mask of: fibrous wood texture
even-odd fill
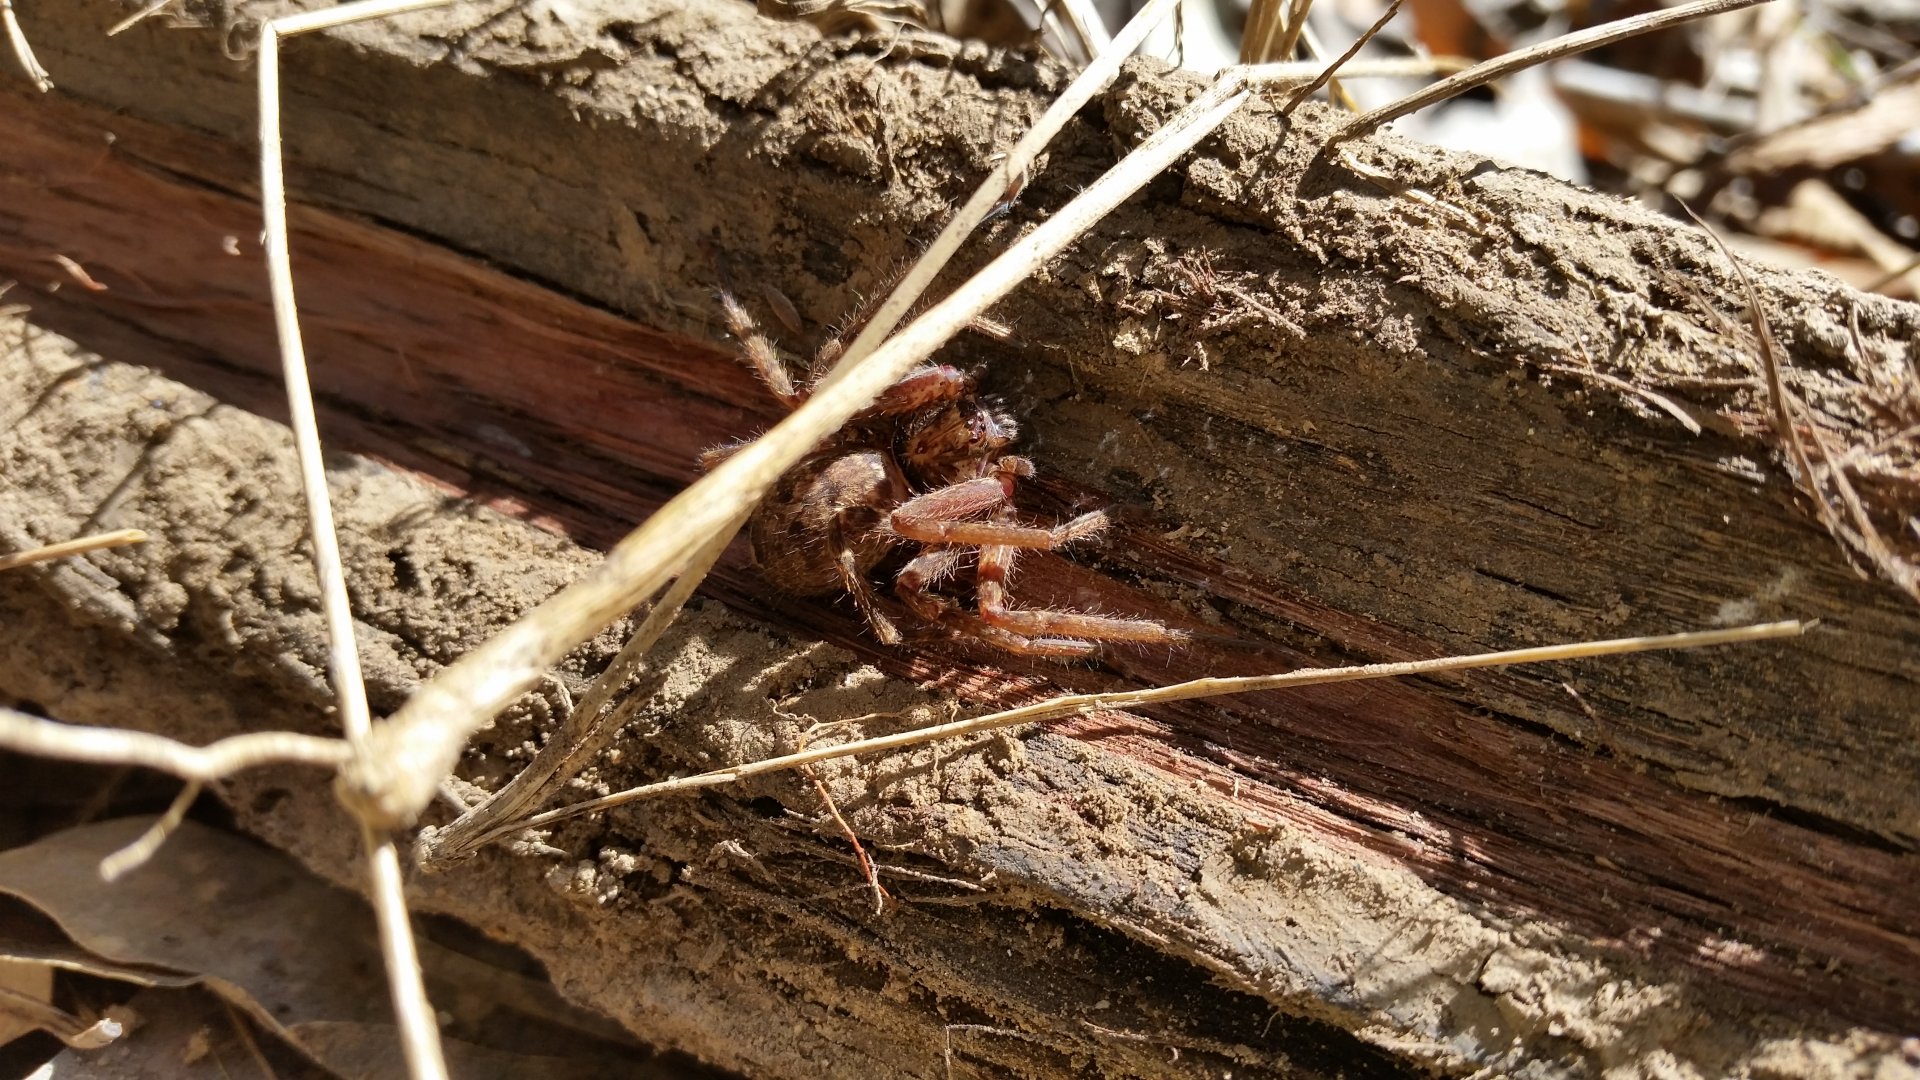
[[[894,653],[870,644],[849,609],[773,598],[736,559],[670,643],[657,697],[583,784],[604,789],[790,748],[808,723],[868,715],[866,731],[1047,692],[1642,633],[1774,615],[1823,619],[1820,632],[1787,644],[1189,705],[822,771],[902,902],[878,917],[810,783],[772,780],[728,797],[651,804],[561,831],[551,853],[496,854],[418,885],[418,901],[534,950],[562,987],[649,1038],[758,1075],[942,1074],[947,1063],[991,1073],[1470,1072],[1836,1075],[1913,1067],[1897,1041],[1920,1005],[1918,608],[1891,587],[1856,575],[1784,477],[1751,347],[1725,329],[1742,318],[1738,285],[1705,239],[1637,208],[1503,167],[1376,138],[1357,152],[1427,198],[1382,189],[1316,152],[1334,121],[1304,108],[1289,125],[1252,110],[1002,306],[1018,340],[956,346],[1020,412],[1044,476],[1034,513],[1112,504],[1125,524],[1103,549],[1022,569],[1023,599],[1154,615],[1218,635],[1179,652],[1118,653],[1091,667],[1024,666],[936,644]],[[1062,80],[1050,67],[983,48],[830,40],[726,4],[454,9],[295,44],[286,57],[297,271],[329,438],[429,481],[343,460],[337,478],[378,708],[582,569],[587,556],[689,479],[697,453],[778,415],[710,327],[720,274],[751,300],[771,285],[822,327],[882,284]],[[252,82],[221,44],[246,38],[228,7],[196,8],[199,30],[147,23],[109,40],[117,7],[68,3],[28,26],[63,94],[0,100],[9,195],[0,263],[34,309],[5,363],[7,546],[129,524],[157,534],[149,547],[0,580],[0,689],[68,719],[149,727],[199,738],[262,725],[323,730],[320,639],[286,447],[271,423],[278,395],[251,202]],[[1870,442],[1877,416],[1852,389],[1910,377],[1920,308],[1857,295],[1825,277],[1755,271],[1799,395]],[[983,254],[1068,197],[1183,101],[1193,81],[1143,64],[1073,126]],[[248,825],[346,880],[354,838],[314,777],[270,776],[226,791]],[[548,725],[540,702],[510,715],[476,747],[465,776],[495,787]],[[82,288],[50,255],[76,259],[105,291]],[[571,680],[605,660],[606,640],[575,658]]]

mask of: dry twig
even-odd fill
[[[1256,58],[1260,62],[1274,62],[1291,58],[1303,34],[1307,29],[1307,19],[1313,0],[1290,0],[1284,27],[1278,44],[1270,54]]]
[[[1290,98],[1281,111],[1283,117],[1289,115],[1306,99],[1333,78],[1334,74],[1344,66],[1398,14],[1404,0],[1390,0],[1384,11],[1368,29],[1364,32],[1338,57],[1326,66],[1322,72]]]
[[[351,751],[344,741],[285,732],[258,732],[229,737],[200,748],[151,734],[65,724],[0,707],[0,746],[17,753],[77,762],[137,766],[164,772],[192,782],[212,783],[241,770],[272,764],[303,764],[337,768],[348,760]]]
[[[310,532],[329,640],[329,668],[346,737],[360,755],[368,752],[372,729],[332,513],[296,307],[289,246],[281,136],[278,50],[281,39],[317,30],[444,5],[450,0],[362,0],[341,7],[270,19],[262,25],[257,59],[261,145],[261,193],[270,287],[299,466],[310,517]],[[403,890],[400,858],[388,824],[359,811],[370,889],[404,1054],[413,1080],[444,1080],[447,1073],[436,1020],[424,988]]]
[[[102,859],[99,869],[102,879],[110,883],[146,863],[183,821],[186,813],[204,789],[199,781],[189,781],[181,790],[165,812],[137,839],[123,848]]]
[[[542,799],[573,775],[620,725],[613,723],[612,699],[644,665],[645,658],[726,547],[725,539],[713,541],[659,600],[622,649],[571,710],[567,718],[526,767],[494,795],[442,829],[423,832],[415,846],[415,860],[425,871],[437,871],[472,854],[480,846],[477,838],[532,813]],[[645,700],[657,689],[657,684],[643,684],[634,691],[634,699]]]
[[[1617,21],[1562,36],[1488,60],[1383,107],[1357,117],[1337,132],[1329,142],[1338,142],[1369,134],[1383,125],[1408,114],[1532,66],[1675,25],[1765,3],[1771,0],[1695,0],[1695,2]]]
[[[16,60],[40,92],[50,92],[54,85],[49,74],[36,58],[15,14],[11,0],[0,0],[0,21],[11,44]]]
[[[1920,567],[1898,555],[1886,544],[1833,451],[1821,426],[1809,420],[1808,427],[1825,471],[1817,471],[1798,428],[1806,411],[1781,376],[1780,349],[1765,317],[1758,291],[1747,272],[1713,229],[1682,201],[1681,205],[1696,221],[1733,268],[1744,291],[1780,440],[1787,446],[1797,474],[1813,500],[1822,523],[1842,547],[1856,551],[1890,581],[1916,600],[1920,600]],[[1834,501],[1844,504],[1851,527],[1842,522]]]
[[[848,743],[814,748],[779,757],[651,784],[550,811],[481,838],[488,843],[521,828],[539,827],[648,798],[733,783],[755,776],[808,766],[827,760],[889,750],[993,730],[1109,710],[1126,709],[1169,702],[1330,683],[1433,674],[1483,668],[1672,649],[1697,648],[1798,636],[1813,627],[1812,623],[1788,621],[1692,633],[1586,642],[1417,661],[1395,662],[1332,668],[1312,668],[1268,676],[1202,678],[1160,688],[1066,695],[1019,708]]]
[[[176,0],[151,0],[147,4],[132,14],[116,23],[106,31],[108,37],[116,36],[159,12]]]
[[[136,529],[121,529],[74,539],[6,555],[0,555],[0,571],[86,553],[91,551],[145,542],[149,537],[144,531]]]
[[[23,1020],[34,1027],[53,1036],[72,1049],[95,1050],[112,1043],[124,1034],[124,1024],[107,1017],[91,1022],[58,1008],[47,1001],[8,987],[0,986],[0,1013]]]
[[[879,880],[875,867],[858,835],[842,814],[829,789],[810,765],[800,766],[801,773],[811,782],[825,809],[851,847],[866,883],[874,898],[874,915],[884,913],[886,900],[889,895]]]
[[[967,202],[961,206],[907,273],[902,276],[856,337],[846,346],[840,366],[819,387],[829,386],[842,368],[865,357],[890,335],[977,226],[1014,199],[1027,182],[1038,156],[1070,119],[1117,76],[1120,66],[1173,7],[1178,0],[1154,0],[1143,7],[1111,41],[1110,46],[1079,74],[997,164]]]

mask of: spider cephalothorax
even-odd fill
[[[947,365],[926,365],[907,374],[779,480],[747,525],[754,560],[772,585],[798,595],[847,591],[881,642],[897,645],[903,636],[876,598],[872,574],[897,551],[911,554],[892,575],[895,596],[917,618],[1020,654],[1075,657],[1093,652],[1102,641],[1172,642],[1187,635],[1160,623],[1068,611],[1016,609],[1007,602],[1006,583],[1019,550],[1056,549],[1104,531],[1108,518],[1097,510],[1050,528],[1021,523],[1012,509],[1017,480],[1034,475],[1030,460],[1002,453],[1019,431],[1001,403],[978,394],[973,378]],[[810,387],[796,388],[778,355],[737,301],[723,293],[721,299],[732,330],[751,365],[773,394],[791,409],[806,399]],[[936,588],[971,568],[973,610]]]
[[[1018,427],[998,401],[968,396],[931,410],[910,416],[899,439],[898,456],[910,476],[924,484],[952,483],[982,475],[982,466],[1018,437]],[[949,368],[943,368],[942,379],[957,379],[970,390],[970,380]]]

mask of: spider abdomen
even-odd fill
[[[865,577],[898,542],[884,528],[889,512],[909,496],[908,485],[890,456],[877,449],[846,449],[822,454],[799,464],[782,477],[751,519],[749,533],[754,561],[768,581],[782,590],[799,595],[813,595],[846,590],[838,549],[843,544],[850,551],[855,575]]]

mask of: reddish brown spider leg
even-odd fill
[[[1110,522],[1102,511],[1090,512],[1052,529],[1019,525],[1004,521],[966,521],[971,517],[1004,507],[1012,498],[1015,478],[1032,475],[1032,464],[1023,458],[1008,455],[997,463],[991,476],[962,481],[913,498],[890,513],[889,524],[895,534],[924,543],[950,545],[999,545],[1020,548],[1054,549],[1104,532]]]
[[[1077,659],[1091,656],[1099,650],[1095,642],[1068,638],[1030,637],[997,627],[974,615],[956,613],[946,621],[958,633],[977,638],[1002,651],[1015,654],[1060,659]]]
[[[931,544],[986,546],[990,545],[1027,549],[1057,549],[1076,541],[1096,536],[1108,527],[1109,521],[1103,512],[1092,512],[1050,529],[996,521],[980,522],[946,520],[940,513],[941,507],[936,503],[929,510],[915,505],[955,489],[983,482],[969,481],[912,500],[892,513],[890,520],[893,531],[902,537]]]
[[[933,548],[914,558],[895,577],[897,595],[918,617],[930,623],[946,626],[957,635],[979,639],[1003,651],[1023,655],[1057,658],[1082,658],[1098,649],[1092,642],[1049,638],[1031,638],[990,625],[976,615],[963,611],[950,599],[932,592],[932,587],[950,575],[972,551],[967,547]]]
[[[893,510],[890,516],[890,526],[897,534],[917,539],[926,539],[908,529],[928,530],[943,522],[953,522],[982,515],[1005,504],[1009,496],[1006,484],[996,477],[989,476],[960,482],[914,497]]]
[[[951,576],[972,551],[961,547],[940,547],[926,550],[909,561],[895,576],[896,596],[918,617],[928,622],[940,624],[959,612],[953,601],[931,591],[934,586]]]
[[[704,471],[710,471],[745,447],[750,444],[751,440],[739,440],[711,448],[702,452],[699,458],[700,467]]]
[[[721,289],[718,295],[731,332],[738,343],[745,358],[774,396],[789,409],[796,408],[806,400],[806,393],[796,390],[784,365],[771,341],[760,332],[752,317],[730,292]]]
[[[858,609],[879,640],[886,645],[898,645],[903,637],[889,618],[879,610],[871,584],[862,574],[853,548],[844,535],[841,520],[837,517],[830,522],[828,529],[828,541],[836,557],[836,564],[844,587],[853,599]]]
[[[972,393],[973,382],[970,377],[949,365],[926,365],[909,372],[879,395],[862,414],[867,415],[902,415],[912,413],[932,405],[958,400]]]
[[[990,626],[1032,640],[1082,639],[1087,642],[1109,642],[1171,643],[1187,640],[1188,633],[1151,620],[1126,619],[1068,611],[1009,608],[1006,585],[1018,550],[1004,546],[990,545],[982,548],[977,573],[977,594],[980,619]]]

